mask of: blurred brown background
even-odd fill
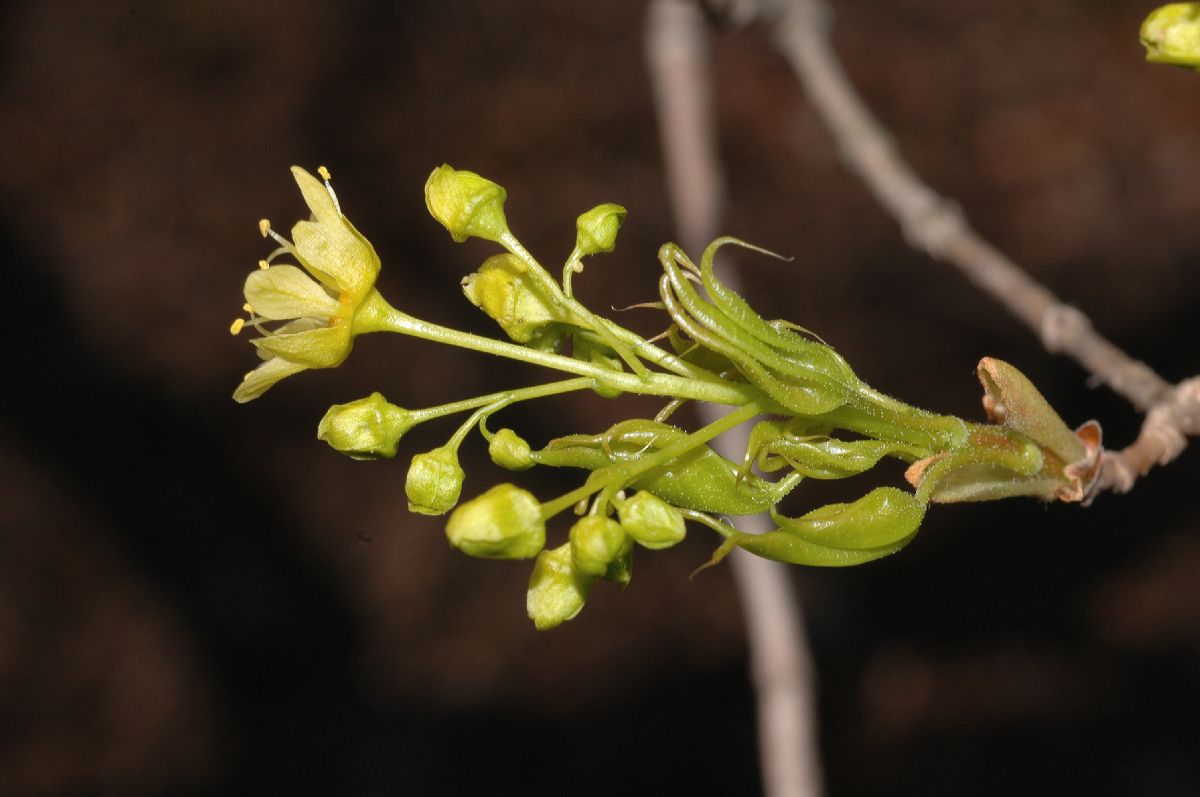
[[[362,339],[345,367],[293,377],[247,407],[228,396],[255,359],[246,341],[228,336],[245,274],[267,250],[255,227],[264,215],[284,229],[304,210],[286,167],[329,165],[345,210],[383,256],[382,292],[401,309],[489,334],[489,322],[460,297],[458,280],[491,251],[477,241],[458,246],[426,215],[420,189],[431,167],[448,160],[505,184],[512,229],[548,263],[568,253],[575,214],[603,200],[630,208],[617,253],[593,261],[576,286],[597,309],[653,297],[657,246],[671,235],[654,114],[642,54],[643,2],[524,2],[13,2],[9,3],[0,23],[0,186],[7,368],[0,419],[0,795],[611,793],[616,788],[697,794],[753,794],[759,789],[752,709],[736,598],[727,567],[687,580],[715,542],[699,528],[684,547],[641,557],[629,589],[598,588],[581,617],[552,633],[537,634],[523,614],[527,565],[474,561],[448,550],[438,521],[407,514],[402,484],[407,456],[441,443],[450,427],[414,431],[397,462],[355,463],[327,451],[312,434],[326,406],[379,390],[402,406],[422,407],[539,378],[536,371],[403,339]],[[812,627],[828,784],[833,794],[1195,793],[1200,777],[1200,545],[1195,450],[1124,497],[1103,496],[1091,509],[1020,502],[939,508],[903,554],[855,571],[795,571]],[[1151,4],[1116,0],[846,0],[836,3],[835,40],[857,84],[929,182],[958,200],[977,227],[1126,348],[1174,380],[1199,372],[1200,76],[1142,63],[1136,28]],[[797,258],[746,261],[746,290],[767,317],[787,317],[822,333],[873,386],[933,409],[980,417],[973,365],[985,353],[1017,363],[1072,423],[1099,417],[1113,446],[1131,441],[1139,419],[949,271],[908,250],[896,226],[837,163],[834,148],[761,29],[717,36],[719,126],[731,193],[724,230]],[[504,420],[538,443],[557,433],[597,430],[648,405],[577,397],[509,410]],[[475,439],[463,449],[470,495],[501,479]],[[546,497],[575,484],[574,474],[527,474],[520,479]],[[629,322],[650,334],[658,322],[644,311]]]

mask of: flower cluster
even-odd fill
[[[283,377],[310,368],[330,368],[345,361],[357,333],[391,331],[558,370],[567,378],[409,411],[389,402],[380,393],[332,407],[319,424],[318,437],[357,460],[391,458],[404,434],[417,424],[461,413],[468,414],[444,444],[411,456],[404,485],[411,512],[447,516],[446,539],[459,551],[484,559],[533,560],[526,610],[538,629],[550,629],[576,616],[597,583],[629,584],[635,550],[661,551],[684,541],[687,522],[707,527],[724,539],[708,563],[715,564],[734,548],[788,563],[822,566],[852,566],[893,554],[913,540],[930,504],[1029,496],[1046,500],[1083,501],[1095,479],[1101,444],[1097,425],[1070,430],[1031,383],[1014,366],[986,357],[979,366],[988,424],[920,410],[869,388],[837,351],[815,335],[787,322],[765,320],[715,275],[714,260],[724,245],[756,248],[730,237],[712,242],[696,265],[673,243],[659,249],[658,301],[644,305],[664,312],[667,330],[655,339],[643,337],[591,311],[574,297],[571,279],[583,271],[583,259],[613,251],[626,209],[606,202],[578,215],[575,244],[557,280],[522,245],[507,225],[504,188],[477,174],[443,165],[432,172],[425,188],[426,206],[456,242],[479,237],[503,248],[460,282],[466,298],[496,322],[505,338],[490,338],[425,322],[390,307],[374,287],[380,259],[343,215],[323,169],[324,184],[298,167],[292,171],[314,218],[294,224],[289,242],[263,222],[262,231],[280,245],[245,282],[248,319],[236,321],[234,332],[249,324],[262,335],[252,341],[266,362],[247,375],[233,396],[240,402],[256,398]],[[512,404],[581,390],[609,397],[632,393],[661,397],[666,405],[652,418],[629,418],[605,430],[566,435],[536,447],[508,427],[490,431],[487,422]],[[544,502],[516,484],[501,484],[459,504],[467,479],[458,450],[476,430],[485,439],[494,464],[512,472],[537,467],[574,468],[586,473],[579,487]],[[887,458],[905,462],[908,488],[879,486],[852,502],[826,504],[792,518],[779,505],[805,479],[846,479],[865,473]],[[728,405],[727,415],[695,430],[668,421],[689,400]],[[755,422],[741,460],[726,459],[709,445],[715,438],[746,422]],[[723,517],[767,512],[777,528],[761,535],[738,532]],[[574,512],[564,539],[547,548],[549,520]]]

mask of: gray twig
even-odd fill
[[[1186,446],[1186,437],[1200,435],[1200,392],[1195,378],[1173,387],[1146,364],[1134,359],[1097,332],[1083,312],[1064,303],[973,230],[956,205],[929,188],[902,158],[886,132],[855,91],[830,43],[828,8],[822,0],[762,0],[762,12],[772,20],[777,47],[789,62],[849,168],[857,174],[899,223],[910,244],[953,266],[1036,333],[1049,353],[1070,355],[1090,373],[1147,415],[1138,439],[1125,450],[1103,452],[1100,474],[1092,494],[1099,490],[1128,491],[1139,476],[1178,457]]]
[[[760,757],[765,793],[774,797],[814,797],[822,792],[813,695],[813,670],[804,630],[803,618],[785,566],[738,551],[730,557],[745,620],[757,706]],[[686,250],[697,253],[715,235],[724,193],[712,114],[712,87],[707,28],[699,7],[690,0],[654,0],[649,9],[646,39],[647,57],[654,87],[670,197],[677,227]],[[732,432],[717,442],[727,456],[740,457],[746,445],[745,437]],[[765,517],[743,518],[738,526],[747,531],[768,531]]]

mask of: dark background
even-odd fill
[[[538,371],[398,338],[363,338],[343,368],[295,376],[247,407],[228,396],[255,359],[245,340],[228,336],[245,275],[267,251],[255,225],[265,215],[283,230],[304,211],[286,167],[329,165],[346,212],[382,254],[381,290],[394,304],[433,320],[491,333],[489,322],[462,299],[457,282],[492,250],[478,241],[458,246],[424,212],[421,187],[431,167],[448,160],[506,185],[511,227],[548,264],[569,251],[575,214],[603,200],[630,208],[617,253],[593,261],[575,285],[597,309],[653,298],[657,246],[672,236],[652,102],[642,55],[643,2],[213,2],[10,2],[0,23],[0,189],[5,373],[0,422],[0,793],[7,795],[613,793],[753,794],[760,786],[739,607],[727,567],[687,580],[715,543],[702,528],[673,551],[643,556],[625,593],[601,585],[579,618],[552,633],[536,633],[523,613],[528,564],[475,561],[449,550],[438,521],[407,514],[402,487],[407,456],[441,443],[450,426],[416,430],[393,463],[349,462],[312,436],[325,407],[379,390],[402,406],[421,407],[538,379]],[[915,543],[894,558],[848,571],[794,571],[812,628],[827,780],[833,794],[1195,793],[1200,777],[1200,544],[1195,450],[1122,497],[1104,495],[1089,509],[1024,501],[936,508]],[[1199,372],[1200,75],[1144,64],[1135,34],[1151,3],[1084,0],[849,0],[837,3],[836,43],[856,83],[926,179],[959,202],[979,229],[1128,350],[1174,381]],[[1023,368],[1071,424],[1098,417],[1114,447],[1130,442],[1140,419],[946,268],[918,255],[836,159],[835,149],[761,29],[716,38],[719,127],[731,195],[724,230],[797,258],[745,261],[746,292],[767,317],[786,317],[821,333],[875,386],[922,406],[979,418],[976,359],[996,355]],[[653,404],[574,397],[511,409],[504,419],[537,443],[566,431],[595,431]],[[463,448],[470,495],[499,480],[476,438]],[[574,485],[574,475],[527,473],[519,479],[545,497]],[[644,311],[629,322],[649,335],[658,321]]]

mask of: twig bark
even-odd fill
[[[902,158],[888,135],[853,88],[830,43],[828,8],[822,0],[762,0],[762,11],[772,19],[777,47],[790,63],[817,112],[829,130],[847,166],[859,176],[900,225],[910,244],[959,269],[971,282],[999,302],[1037,334],[1048,351],[1072,357],[1090,373],[1148,415],[1137,441],[1122,451],[1105,451],[1093,495],[1099,490],[1128,491],[1139,476],[1178,457],[1186,446],[1186,437],[1199,434],[1200,394],[1195,378],[1174,387],[1143,362],[1133,359],[1097,332],[1083,312],[1063,302],[970,228],[957,206],[928,187]]]
[[[745,620],[757,706],[760,759],[765,794],[775,797],[814,797],[822,792],[814,707],[812,663],[804,631],[803,617],[785,566],[738,551],[730,558]],[[654,0],[649,9],[646,38],[647,58],[654,87],[670,197],[676,224],[686,250],[696,252],[715,235],[724,194],[712,114],[712,89],[707,26],[698,6],[690,0]],[[718,443],[737,459],[747,444],[743,434],[729,433]],[[765,517],[743,518],[738,525],[745,531],[766,531],[770,528]]]

